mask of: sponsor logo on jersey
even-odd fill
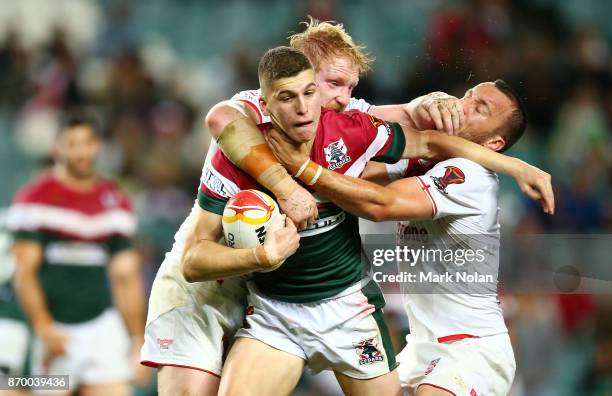
[[[378,336],[373,336],[375,337],[368,338],[356,343],[353,343],[354,347],[359,359],[359,365],[372,364],[384,361],[384,357],[380,351],[378,347]]]
[[[434,183],[437,189],[444,194],[448,194],[446,190],[447,186],[454,184],[461,184],[465,182],[465,176],[463,172],[460,168],[453,166],[447,166],[446,169],[445,174],[441,177],[430,176]]]
[[[209,169],[207,168],[204,175],[203,180],[202,180],[206,186],[206,187],[217,194],[222,197],[230,197],[231,194],[225,189],[223,181]]]
[[[325,156],[328,163],[328,169],[331,170],[338,168],[351,161],[351,157],[347,153],[347,148],[342,138],[341,137],[338,141],[330,143],[324,150]]]
[[[343,222],[346,218],[346,213],[344,211],[340,212],[340,213],[322,218],[317,219],[313,224],[306,229],[299,232],[301,237],[308,237],[316,235],[327,232],[334,228]]]
[[[173,339],[167,338],[157,338],[157,342],[160,350],[168,350],[170,346],[173,342]]]
[[[428,375],[432,372],[439,362],[440,361],[440,357],[436,359],[432,360],[427,368],[424,373],[424,375]]]
[[[45,257],[49,264],[56,265],[89,266],[105,266],[109,259],[109,255],[103,246],[95,243],[79,242],[67,242],[61,241],[59,242],[51,242],[46,245],[44,253]]]

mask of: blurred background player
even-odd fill
[[[138,365],[137,355],[143,339],[144,315],[144,293],[139,270],[140,264],[138,255],[132,247],[131,239],[136,227],[136,220],[127,197],[113,183],[98,176],[93,168],[100,148],[100,141],[94,123],[82,115],[74,115],[66,119],[58,134],[55,149],[56,165],[53,170],[43,174],[18,192],[8,213],[7,225],[13,232],[13,253],[16,262],[14,280],[16,294],[35,335],[32,356],[32,374],[70,375],[70,389],[79,389],[83,395],[131,395],[131,382],[135,368],[141,381],[146,377],[146,369]]]

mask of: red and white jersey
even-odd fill
[[[339,113],[329,109],[322,109],[320,122],[313,144],[311,159],[326,168],[353,177],[359,177],[369,160],[385,162],[394,162],[402,156],[405,143],[403,132],[398,124],[392,124],[384,122],[370,115],[355,110]],[[207,158],[203,171],[201,182],[200,192],[213,198],[225,201],[240,190],[261,188],[253,178],[232,164],[221,151],[217,151]]]
[[[398,222],[397,239],[399,245],[428,251],[428,258],[416,259],[412,266],[408,263],[400,263],[400,273],[406,270],[419,276],[416,283],[401,282],[404,303],[410,322],[411,332],[415,337],[444,342],[469,337],[480,337],[507,332],[497,297],[497,279],[499,267],[499,215],[498,196],[499,182],[496,174],[476,163],[462,158],[456,158],[437,163],[423,175],[416,176],[432,204],[434,212],[433,220]],[[445,273],[455,274],[473,269],[481,276],[469,281],[458,282],[458,277],[444,278]],[[427,277],[428,273],[440,274],[443,278]],[[427,287],[419,289],[419,280],[422,288],[425,281]],[[424,278],[419,278],[422,271]]]
[[[8,213],[7,226],[12,232],[23,232],[46,233],[59,237],[84,242],[104,242],[114,237],[131,238],[135,231],[137,222],[130,203],[126,196],[113,182],[101,179],[90,191],[86,192],[75,191],[63,184],[54,175],[50,174],[41,177],[32,183],[25,186],[17,193]]]
[[[259,124],[262,124],[271,122],[269,116],[264,115],[261,109],[260,105],[261,89],[253,90],[242,91],[234,95],[230,100],[233,101],[243,102],[255,110],[259,118]],[[350,98],[349,103],[344,111],[356,110],[367,113],[371,107],[371,105],[363,99]]]

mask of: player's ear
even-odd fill
[[[487,140],[482,144],[486,147],[494,151],[498,152],[503,149],[506,145],[506,141],[505,140],[502,136],[498,135],[494,135]]]
[[[267,109],[267,104],[263,94],[263,92],[261,96],[260,94],[259,101],[260,109],[261,109],[263,114],[267,116],[269,116],[270,115]]]

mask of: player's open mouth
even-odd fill
[[[294,124],[294,126],[299,128],[302,127],[308,126],[312,124],[314,122],[312,121],[308,121],[306,122],[298,123]]]

